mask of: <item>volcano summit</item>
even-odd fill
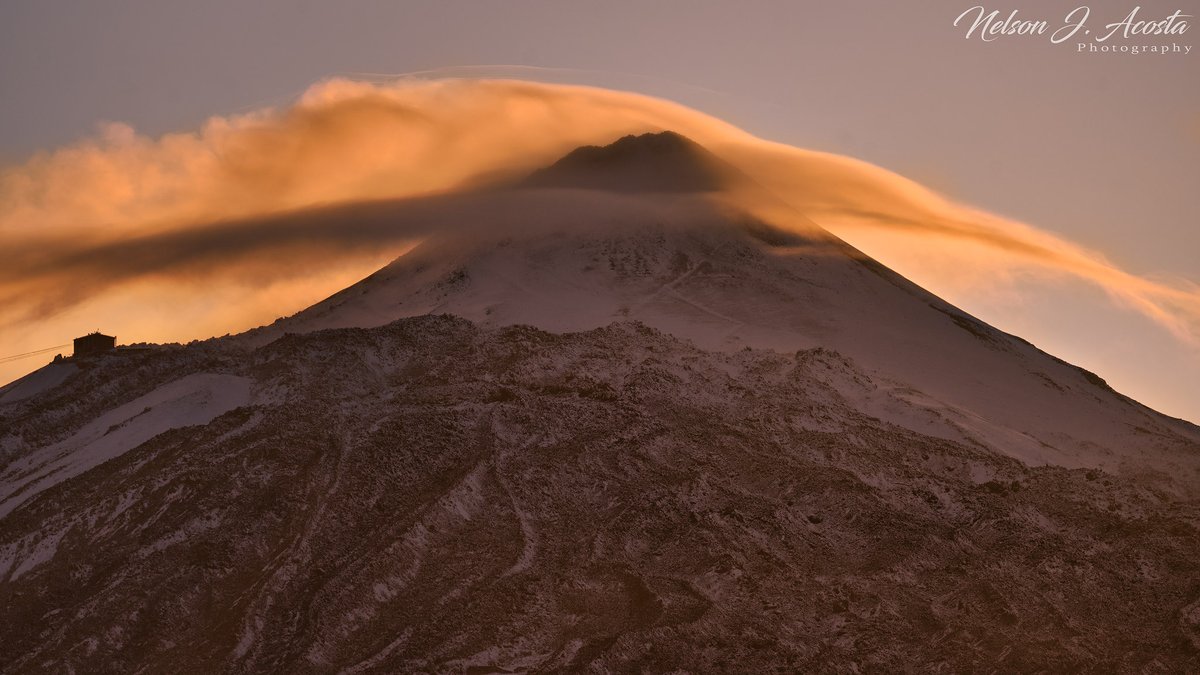
[[[368,278],[293,316],[239,335],[49,366],[0,390],[0,671],[85,670],[96,672],[360,672],[1117,670],[1200,669],[1200,428],[1151,410],[1111,389],[1104,380],[969,316],[821,229],[706,149],[670,132],[623,138],[606,147],[583,147],[521,180],[468,193],[330,207],[276,218],[308,218],[312,227],[366,218],[386,228],[422,220],[454,222]]]

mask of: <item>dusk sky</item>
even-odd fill
[[[332,78],[389,85],[397,76],[499,78],[602,87],[675,101],[769,141],[863,160],[915,181],[953,200],[1059,237],[1139,280],[1163,284],[1163,305],[1140,309],[1110,298],[1113,288],[1008,266],[989,284],[990,267],[970,276],[956,248],[928,250],[927,242],[810,214],[820,223],[966,310],[1053,353],[1099,373],[1119,390],[1166,413],[1200,421],[1200,290],[1200,190],[1200,60],[1194,27],[1181,35],[1112,40],[1108,44],[1190,46],[1192,53],[1080,53],[1075,40],[1053,45],[1046,36],[1004,36],[986,43],[952,24],[973,2],[886,3],[530,2],[71,2],[15,0],[0,10],[0,248],[24,238],[20,196],[39,190],[39,204],[53,204],[56,194],[32,185],[48,152],[99,137],[105,143],[201,129],[209,119],[289,107],[315,84]],[[103,328],[125,340],[188,340],[244,329],[298,309],[364,275],[394,251],[389,247],[290,284],[283,307],[264,298],[217,319],[189,321],[170,313],[179,305],[163,298],[147,302],[147,317],[124,322],[94,302],[40,328],[0,324],[0,357],[53,344],[53,331]],[[1059,26],[1080,0],[984,6]],[[1134,8],[1133,2],[1091,2],[1090,26],[1118,22]],[[1139,2],[1141,18],[1162,19],[1177,11],[1200,14],[1195,3]],[[38,358],[0,366],[3,382],[41,364]],[[151,298],[145,286],[129,289],[129,298]]]

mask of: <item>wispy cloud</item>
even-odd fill
[[[962,282],[975,270],[978,284],[1001,272],[1043,276],[1048,284],[1064,276],[1093,283],[1186,341],[1200,342],[1200,290],[1189,282],[1152,279],[1126,272],[1099,253],[1042,230],[956,203],[894,173],[853,159],[762,141],[721,121],[676,104],[639,95],[592,88],[495,80],[404,80],[380,85],[338,80],[316,84],[291,106],[209,119],[199,131],[147,138],[120,124],[107,125],[95,139],[35,156],[0,172],[0,325],[63,314],[81,303],[168,283],[253,286],[270,283],[275,292],[291,283],[312,293],[306,270],[322,264],[369,265],[451,221],[418,217],[421,209],[397,216],[392,200],[454,192],[484,177],[529,171],[582,144],[605,143],[627,133],[671,129],[691,137],[746,172],[795,209],[886,262],[907,252],[957,257],[954,275],[925,275],[935,292]],[[247,298],[224,309],[241,324],[262,300]],[[347,210],[323,208],[331,204],[371,201]]]

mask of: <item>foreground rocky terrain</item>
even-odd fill
[[[0,522],[0,672],[589,672],[1003,671],[1200,671],[1200,505],[1132,475],[1022,463],[977,443],[922,434],[861,412],[864,397],[887,397],[892,409],[929,415],[834,350],[709,352],[635,322],[561,335],[521,326],[485,328],[451,316],[426,316],[372,328],[317,331],[246,349],[219,341],[80,360],[50,385],[0,397],[0,455],[6,512]]]

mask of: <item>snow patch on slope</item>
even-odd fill
[[[73,363],[52,363],[23,377],[0,389],[0,404],[14,403],[20,401],[49,390],[61,384],[78,371],[78,367]]]
[[[30,534],[22,539],[0,548],[0,580],[14,581],[35,567],[52,559],[57,552],[58,544],[66,533],[66,528],[56,530],[44,531]]]
[[[116,457],[169,430],[189,426],[206,424],[220,415],[250,403],[252,379],[222,374],[193,374],[162,386],[147,394],[102,415],[82,428],[71,438],[41,449],[10,464],[0,474],[0,519],[6,516],[30,497]]]

